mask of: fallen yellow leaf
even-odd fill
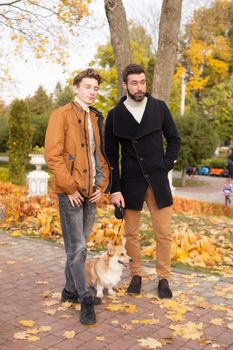
[[[52,292],[49,290],[43,292],[42,291],[41,296],[44,298],[52,296]]]
[[[156,349],[162,347],[162,346],[161,342],[158,341],[154,338],[146,337],[148,338],[142,338],[137,340],[140,344],[143,347],[151,349]]]
[[[74,304],[74,306],[75,310],[80,311],[81,311],[81,305],[79,304]]]
[[[19,323],[20,324],[26,327],[30,327],[34,326],[35,322],[32,320],[20,320]]]
[[[76,332],[72,330],[73,331],[67,331],[63,333],[63,336],[68,339],[74,338],[76,334]]]
[[[39,329],[38,328],[34,328],[32,329],[28,329],[26,330],[26,334],[38,334],[39,333]]]
[[[223,320],[219,318],[215,318],[215,319],[210,320],[210,324],[211,323],[215,325],[222,325],[223,324]]]
[[[188,323],[180,325],[170,325],[169,328],[173,330],[174,330],[173,335],[175,336],[179,335],[186,339],[193,339],[191,340],[199,339],[202,335],[203,323],[196,324],[192,322],[188,322]]]
[[[16,230],[17,231],[13,231],[10,235],[10,236],[15,238],[18,237],[22,236],[21,232]]]
[[[106,309],[113,312],[119,311],[123,311],[128,313],[132,313],[136,312],[137,308],[136,310],[136,305],[134,304],[108,304],[110,305],[106,306]]]
[[[14,334],[14,338],[17,339],[22,340],[27,338],[27,336],[26,332],[18,332]]]
[[[71,307],[73,304],[74,303],[70,302],[66,301],[67,302],[62,303],[62,307],[67,308]]]
[[[48,309],[44,311],[44,312],[49,315],[53,315],[58,311],[56,309]]]
[[[36,336],[28,336],[27,339],[29,342],[35,342],[39,340],[40,340],[40,338]]]
[[[105,337],[103,336],[96,336],[96,340],[99,341],[105,341]]]
[[[178,313],[177,314],[173,313],[168,313],[166,316],[166,318],[172,321],[177,322],[182,321],[184,318],[185,317],[184,314]]]
[[[132,325],[126,324],[120,324],[120,327],[123,329],[127,330],[131,330],[132,329]]]

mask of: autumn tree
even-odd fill
[[[26,100],[28,107],[29,112],[33,115],[39,115],[47,111],[52,108],[52,100],[50,96],[48,96],[45,90],[42,86],[39,86],[35,93],[32,97],[28,97]]]
[[[196,10],[192,19],[186,26],[185,32],[182,39],[180,64],[190,76],[187,83],[187,90],[192,92],[201,104],[201,99],[207,94],[209,89],[225,80],[232,69],[233,58],[233,2],[224,0],[214,0],[210,7],[203,7]]]
[[[122,72],[125,66],[132,62],[131,50],[130,45],[128,27],[125,10],[123,5],[122,0],[105,0],[105,10],[109,25],[111,41],[112,46],[114,54],[114,60],[116,65],[118,78],[118,97],[122,97]]]
[[[228,79],[212,88],[208,94],[203,100],[203,108],[205,112],[206,117],[213,123],[218,133],[221,140],[229,142],[233,140],[233,74]]]
[[[62,106],[70,102],[74,97],[74,93],[72,87],[69,85],[67,85],[63,88],[60,86],[58,84],[55,90],[55,97],[54,102],[55,108],[61,107]],[[59,87],[59,89],[57,88]]]
[[[180,30],[181,12],[182,4],[182,0],[163,0],[161,15],[160,20],[159,33],[159,37],[158,50],[156,54],[156,61],[153,80],[153,84],[152,95],[158,98],[164,100],[167,104],[169,101],[170,93],[173,73],[174,73],[176,61],[178,40],[178,35]]]
[[[23,100],[17,100],[12,103],[10,112],[9,123],[9,176],[12,183],[19,184],[23,184],[25,181],[25,174],[26,166],[28,162],[28,155],[31,150],[31,143],[32,131],[30,121],[30,116],[28,111],[27,106]]]
[[[115,64],[114,53],[111,45],[109,41],[106,45],[100,45],[97,49],[97,53],[94,58],[91,62],[90,65],[96,68],[100,74],[103,81],[101,85],[100,93],[98,97],[98,102],[96,103],[96,107],[103,111],[104,115],[107,115],[108,110],[116,104],[118,100],[118,76],[116,66]],[[130,43],[132,54],[132,58],[133,62],[142,65],[148,74],[147,76],[148,82],[148,89],[151,89],[153,75],[154,61],[154,55],[152,49],[152,40],[143,27],[135,24],[134,22],[129,22],[129,29]]]
[[[186,170],[189,165],[195,165],[199,164],[202,160],[212,156],[215,149],[218,143],[218,138],[213,126],[208,120],[208,119],[196,112],[196,113],[176,117],[176,124],[180,134],[181,140],[181,146],[176,166],[180,169],[182,169],[182,186],[185,186],[185,178]]]
[[[7,45],[7,50],[12,49],[14,54],[19,54],[25,57],[28,48],[33,50],[36,58],[44,58],[51,62],[55,62],[60,64],[65,65],[68,57],[68,50],[66,49],[70,44],[74,44],[73,37],[77,43],[77,37],[80,30],[83,19],[89,15],[88,6],[92,0],[59,0],[55,1],[37,0],[8,0],[0,3],[1,39],[1,56],[4,57],[5,47],[4,40],[11,40],[11,45]],[[1,75],[8,75],[6,60],[0,63]]]

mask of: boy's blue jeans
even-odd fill
[[[96,204],[88,202],[88,199],[84,199],[82,207],[73,207],[67,195],[65,194],[58,194],[59,204],[59,210],[63,236],[67,259],[65,270],[65,274],[66,280],[65,289],[69,292],[73,293],[78,292],[79,296],[79,301],[82,302],[83,297],[91,295],[91,293],[87,285],[85,271],[86,249],[86,242],[92,229],[95,217],[96,209]]]

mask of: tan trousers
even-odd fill
[[[156,204],[152,188],[148,186],[148,189],[146,193],[145,200],[150,211],[156,242],[156,269],[157,275],[159,279],[164,278],[168,279],[170,275],[171,255],[171,224],[172,206],[167,207],[159,209]],[[124,215],[125,225],[126,248],[128,256],[132,257],[133,261],[130,265],[132,275],[141,275],[141,255],[140,250],[139,227],[140,211],[126,209]]]

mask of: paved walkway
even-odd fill
[[[207,184],[202,186],[194,187],[176,188],[173,194],[173,195],[178,197],[187,198],[215,203],[219,203],[224,204],[224,200],[223,189],[226,178],[221,177],[205,176],[195,175],[193,178],[194,180],[206,182]],[[174,172],[174,176],[176,177],[180,177],[179,172]],[[187,176],[187,179],[192,179],[192,178]]]
[[[144,266],[143,293],[140,297],[131,297],[120,292],[114,301],[105,296],[102,305],[96,307],[97,319],[97,327],[89,327],[79,324],[79,311],[72,306],[60,304],[60,295],[64,282],[63,272],[65,260],[63,247],[53,243],[21,237],[13,238],[4,233],[0,234],[0,350],[93,350],[98,349],[119,350],[137,350],[155,348],[155,344],[165,350],[222,349],[233,350],[233,325],[232,280],[209,275],[184,273],[174,270],[171,283],[174,293],[174,299],[166,301],[160,301],[156,296],[156,287],[155,276],[151,265]],[[123,304],[123,310],[113,312],[105,308],[111,303],[116,307]],[[123,289],[129,281],[129,274],[126,270],[121,285]],[[18,322],[24,320],[34,320],[34,325],[23,325]],[[75,336],[69,339],[63,334],[68,331],[75,331]],[[131,309],[136,308],[133,313],[123,311],[128,309],[127,304],[132,304]],[[139,342],[143,337],[148,343],[143,348]],[[175,328],[183,326],[177,330],[177,335],[173,334]],[[26,334],[27,339],[15,339],[14,336],[23,338]]]

